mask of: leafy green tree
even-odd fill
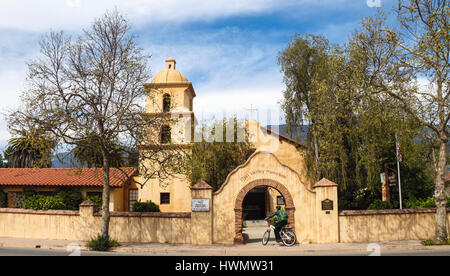
[[[7,148],[5,152],[5,155],[8,160],[8,166],[12,168],[47,168],[51,167],[51,154],[56,144],[52,139],[47,136],[29,132],[25,132],[22,136],[16,137],[9,139]]]
[[[366,72],[369,76],[367,84],[372,88],[365,92],[397,102],[401,109],[427,129],[432,144],[437,143],[438,148],[434,148],[432,157],[435,171],[434,184],[434,196],[437,207],[435,241],[444,242],[448,239],[447,226],[447,217],[445,193],[445,169],[448,159],[447,145],[448,141],[448,124],[450,119],[449,104],[450,91],[449,86],[449,47],[450,43],[449,20],[449,2],[445,0],[399,0],[398,5],[395,10],[397,20],[395,25],[388,25],[384,13],[365,19],[361,29],[355,38],[355,42],[366,55],[368,64]],[[420,80],[430,83],[426,86],[420,85]]]
[[[9,167],[9,163],[5,153],[6,152],[2,153],[4,154],[0,153],[0,168],[7,168]]]
[[[213,187],[214,191],[217,191],[225,181],[228,174],[238,166],[244,163],[255,150],[247,138],[242,141],[238,141],[237,136],[237,127],[244,127],[242,122],[235,118],[231,118],[227,120],[214,122],[211,126],[205,126],[202,132],[206,134],[202,142],[198,142],[193,145],[192,152],[187,160],[186,173],[192,184],[196,183],[203,180]],[[233,142],[229,141],[213,141],[213,137],[218,129],[214,127],[222,123],[222,128],[217,128],[223,130],[223,137],[226,137],[226,127],[232,125],[234,129],[234,137]]]
[[[328,178],[339,184],[339,201],[341,209],[366,209],[373,200],[381,197],[380,172],[384,171],[384,163],[395,165],[395,148],[394,135],[401,132],[400,141],[405,148],[404,157],[419,162],[415,163],[410,161],[402,163],[402,169],[406,170],[404,178],[408,183],[403,191],[412,197],[424,192],[428,195],[431,190],[417,188],[431,182],[428,160],[424,158],[425,145],[416,145],[414,139],[423,136],[419,125],[411,115],[400,109],[398,101],[366,92],[375,89],[370,84],[370,64],[367,53],[353,41],[357,38],[352,37],[348,44],[342,46],[336,45],[330,46],[326,38],[307,35],[300,37],[296,34],[286,50],[280,53],[279,59],[286,86],[282,107],[286,114],[287,125],[298,125],[306,122],[310,125],[307,143],[308,148],[307,163],[312,170],[317,172],[315,176]],[[397,200],[395,194],[392,199]],[[397,201],[392,203],[399,205]]]
[[[318,123],[316,117],[312,115],[316,109],[319,108],[313,86],[315,82],[325,79],[329,74],[328,60],[331,47],[328,40],[324,37],[307,34],[302,36],[296,33],[289,43],[288,47],[279,53],[278,59],[278,63],[284,76],[284,82],[287,88],[283,92],[282,109],[284,110],[287,123],[287,130],[291,132],[296,130],[294,128],[305,123],[314,126]],[[319,163],[320,147],[320,143],[318,137],[313,134],[309,127],[308,140],[308,144],[314,154],[315,165]],[[321,176],[320,170],[316,169],[316,180],[319,180]]]
[[[79,143],[74,147],[73,152],[75,159],[85,164],[90,168],[95,167],[103,167],[103,156],[101,150],[95,145],[98,145],[100,141],[100,137],[94,133],[83,138],[83,142]],[[111,167],[120,167],[125,165],[124,152],[120,146],[115,144],[107,146],[111,149],[108,154],[111,161]]]

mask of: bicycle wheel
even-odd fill
[[[292,230],[288,230],[284,232],[284,235],[282,235],[282,241],[284,245],[290,247],[288,246],[293,246],[296,242],[296,236],[295,234]]]
[[[270,231],[266,231],[263,236],[262,240],[262,244],[265,245],[268,243],[270,236]]]

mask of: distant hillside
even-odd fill
[[[88,166],[87,165],[79,163],[81,162],[76,161],[72,153],[68,152],[63,152],[65,153],[58,153],[57,156],[53,157],[52,160],[52,168],[85,168]]]

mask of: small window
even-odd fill
[[[161,206],[163,204],[170,204],[170,193],[161,193],[160,196],[160,202]]]
[[[130,189],[128,193],[129,211],[133,211],[133,206],[138,200],[138,189]]]
[[[161,144],[166,144],[170,143],[171,139],[171,130],[170,126],[164,125],[161,130]]]
[[[170,112],[171,98],[169,94],[164,94],[163,99],[163,112],[166,113],[166,112]]]

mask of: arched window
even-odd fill
[[[171,130],[170,126],[164,125],[161,130],[161,144],[166,144],[170,143],[171,139]]]
[[[170,95],[168,94],[164,94],[163,99],[163,112],[168,112],[170,111],[171,99]]]

